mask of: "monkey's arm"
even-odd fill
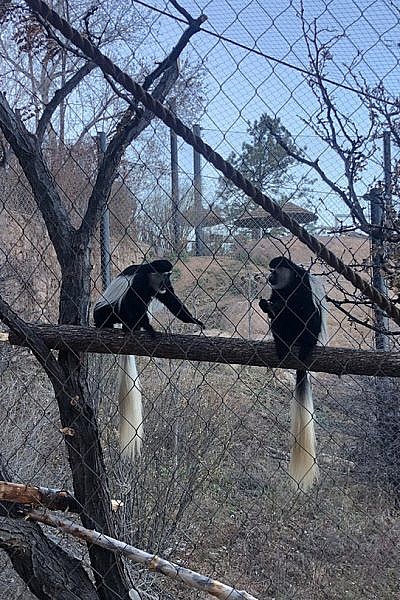
[[[156,295],[157,300],[163,304],[180,320],[185,323],[193,323],[199,325],[203,330],[204,325],[201,321],[192,316],[189,311],[177,296],[176,296],[172,287],[167,287],[165,293]]]

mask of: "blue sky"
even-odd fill
[[[278,115],[286,127],[294,134],[299,145],[307,145],[310,158],[320,158],[320,163],[335,180],[342,174],[342,167],[336,156],[317,139],[307,123],[314,116],[317,105],[303,74],[277,61],[283,61],[294,67],[308,69],[308,60],[299,17],[300,2],[287,0],[278,3],[274,0],[227,1],[219,0],[195,2],[191,0],[181,4],[195,17],[202,11],[209,17],[203,28],[251,48],[247,50],[204,32],[197,33],[192,39],[190,53],[204,61],[207,71],[207,87],[208,101],[204,113],[200,119],[204,139],[225,156],[232,150],[239,151],[245,135],[247,121],[256,119],[263,111]],[[354,86],[352,75],[363,76],[371,86],[382,80],[389,89],[395,91],[399,80],[400,13],[394,3],[383,0],[370,1],[334,0],[330,1],[304,0],[305,18],[311,22],[314,17],[318,17],[318,25],[323,41],[338,35],[333,44],[328,76],[339,83]],[[361,132],[368,130],[369,123],[368,114],[356,94],[329,84],[329,89],[341,109],[354,119]],[[165,16],[159,14],[156,18],[159,28],[156,41],[166,49],[172,45],[183,25]],[[360,184],[360,192],[365,191],[373,178],[379,176],[381,158],[378,154]],[[212,168],[204,165],[205,184],[211,194],[214,179],[217,175]],[[333,212],[343,212],[337,197],[330,193],[324,200]],[[152,0],[148,3],[177,16],[170,3]],[[181,167],[191,173],[190,154],[181,149]],[[323,182],[316,182],[316,196],[326,195],[328,191]],[[251,51],[263,53],[278,60],[272,60]]]
[[[225,157],[233,150],[239,152],[246,135],[247,122],[256,119],[264,111],[278,116],[295,137],[299,146],[307,146],[309,159],[319,158],[320,164],[334,180],[339,181],[344,169],[336,155],[317,138],[310,127],[318,105],[307,83],[305,75],[295,68],[308,69],[308,59],[299,16],[300,0],[237,0],[185,1],[180,3],[195,17],[204,12],[208,17],[203,30],[192,37],[189,53],[206,66],[207,101],[204,112],[199,118],[205,140]],[[339,83],[354,87],[353,75],[364,78],[371,87],[382,80],[389,91],[398,90],[399,79],[400,9],[390,0],[304,0],[304,13],[308,24],[316,17],[321,41],[335,38],[331,46],[332,57],[328,65],[327,77]],[[151,32],[146,41],[154,55],[162,57],[174,44],[185,25],[150,9],[147,17],[152,23]],[[352,118],[361,133],[369,131],[368,112],[356,94],[331,84],[326,84],[339,108]],[[322,197],[321,211],[331,223],[333,214],[344,212],[344,208],[337,196],[331,192],[323,182],[316,181],[313,202]],[[365,193],[375,178],[381,178],[381,154],[379,148],[358,185],[359,194]],[[203,161],[204,187],[206,197],[212,199],[218,173]],[[182,173],[192,174],[192,150],[180,144],[180,164]],[[159,0],[147,0],[149,5],[181,18],[170,2]],[[144,14],[145,9],[136,0],[131,0],[131,10]],[[302,166],[293,172],[298,179],[305,173]],[[234,44],[217,36],[229,38]]]

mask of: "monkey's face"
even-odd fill
[[[167,272],[163,273],[149,273],[149,284],[151,288],[155,294],[166,294],[166,289],[170,284],[170,278],[171,272]]]
[[[268,281],[272,289],[278,290],[282,290],[289,286],[292,282],[295,275],[294,276],[293,270],[286,266],[280,265],[272,269]]]

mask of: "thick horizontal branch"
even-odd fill
[[[287,357],[282,361],[277,356],[273,342],[250,341],[237,338],[214,337],[157,333],[153,335],[145,332],[125,333],[119,330],[99,330],[94,328],[63,325],[56,326],[40,325],[29,325],[30,331],[43,340],[48,347],[55,349],[69,349],[77,352],[88,352],[106,354],[128,354],[173,359],[183,359],[195,361],[245,365],[291,369],[304,368],[304,363],[298,360],[294,354]],[[380,352],[327,347],[315,349],[307,366],[310,371],[330,373],[339,375],[347,374],[400,377],[400,352]],[[27,339],[15,332],[9,332],[9,342],[14,345],[28,346]]]
[[[48,488],[16,483],[12,482],[0,481],[0,501],[15,502],[22,504],[28,504],[34,506],[44,506],[53,510],[67,511],[78,513],[82,512],[82,508],[79,503],[70,492],[63,490],[57,490]]]
[[[12,482],[0,481],[0,501],[16,503],[24,505],[29,505],[33,507],[45,507],[52,510],[67,511],[80,514],[84,509],[70,491],[64,490],[58,490],[50,488],[16,483]],[[116,511],[122,506],[122,502],[117,500],[111,500],[112,509]]]
[[[96,531],[87,529],[68,519],[45,512],[35,510],[27,513],[26,517],[33,521],[39,522],[60,529],[66,533],[90,543],[122,555],[133,562],[145,565],[149,569],[163,574],[177,580],[191,588],[203,591],[222,600],[257,600],[255,597],[244,591],[240,591],[211,578],[166,560]]]

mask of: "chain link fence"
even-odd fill
[[[356,352],[370,374],[381,350],[398,356],[398,328],[380,310],[162,122],[43,17],[31,12],[26,2],[7,2],[0,5],[0,121],[2,148],[0,175],[0,330],[27,338],[23,344],[0,343],[0,480],[70,492],[77,504],[67,516],[74,522],[160,557],[230,585],[234,591],[215,597],[235,599],[240,589],[260,599],[398,598],[400,416],[397,379],[376,368],[375,377],[326,368],[312,374],[320,479],[307,493],[295,489],[287,468],[291,443],[289,408],[296,380],[292,369],[223,363],[217,352],[201,361],[159,357],[157,351],[135,357],[143,400],[143,441],[141,457],[130,463],[121,459],[118,438],[118,356],[111,352],[82,352],[77,346],[47,346],[33,325],[93,326],[92,309],[109,282],[128,266],[165,257],[173,263],[172,281],[176,294],[206,329],[180,322],[159,302],[151,306],[153,327],[164,334],[192,334],[199,345],[203,337],[252,342],[272,341],[269,318],[259,308],[259,298],[269,298],[269,260],[282,255],[323,278],[328,300],[329,346]],[[73,2],[54,2],[52,7],[93,44],[259,189],[276,202],[322,244],[396,303],[398,299],[399,125],[398,93],[400,10],[391,0],[374,0],[366,6],[344,0],[299,0],[277,4],[255,1],[185,2]],[[185,587],[179,577],[169,578],[97,546],[96,538],[85,544],[44,519],[46,504],[43,500],[42,525],[23,519],[32,501],[0,503],[0,598],[128,598],[151,600],[210,597],[205,588]],[[145,348],[150,339],[138,334]]]

